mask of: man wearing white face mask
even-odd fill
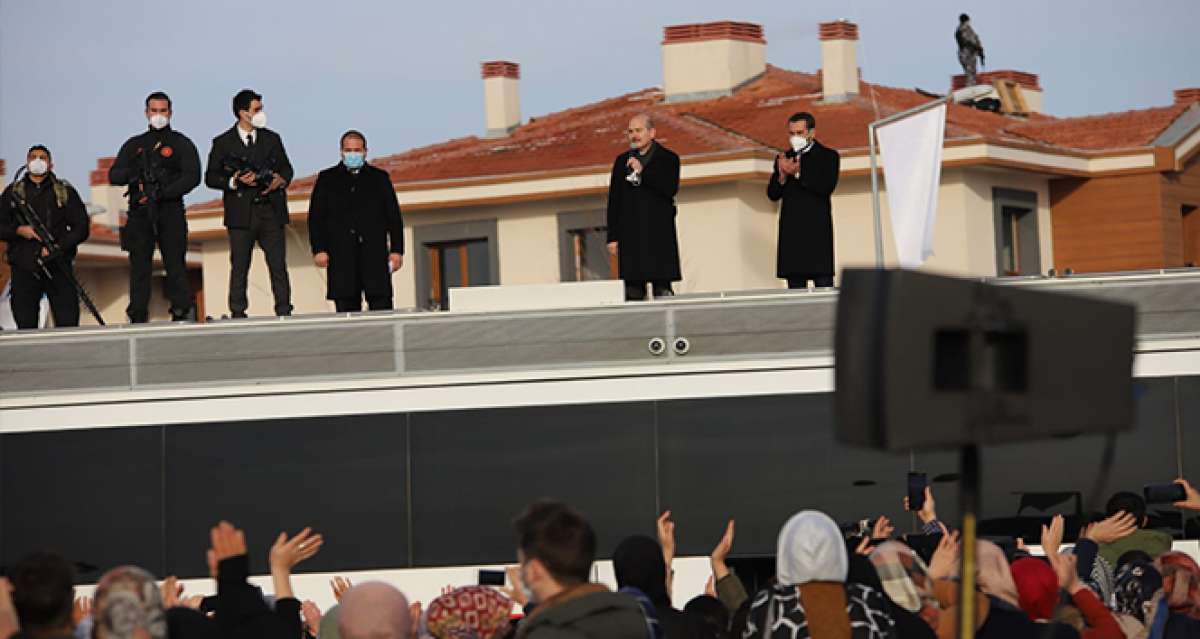
[[[205,174],[205,183],[211,188],[223,191],[224,223],[229,232],[231,261],[229,307],[233,318],[245,318],[248,304],[246,292],[253,245],[257,242],[264,252],[269,270],[276,316],[291,315],[290,286],[286,265],[286,240],[283,227],[289,223],[286,189],[293,176],[293,170],[279,135],[266,127],[267,120],[262,103],[262,96],[249,89],[243,89],[233,98],[233,111],[238,121],[228,130],[214,138]]]
[[[48,297],[55,327],[79,326],[79,296],[74,286],[62,273],[59,268],[72,269],[77,246],[88,238],[90,230],[89,220],[83,202],[72,185],[54,175],[51,153],[44,145],[34,145],[27,153],[27,170],[22,178],[5,188],[0,195],[0,239],[8,242],[7,257],[12,268],[11,293],[11,310],[19,329],[38,328],[41,297]],[[32,226],[20,224],[16,208],[22,201],[31,207],[61,249],[61,254],[52,256]]]
[[[366,163],[366,140],[361,131],[349,130],[340,137],[341,162],[318,173],[309,204],[308,225],[310,242],[316,266],[328,269],[327,299],[334,301],[337,312],[361,311],[364,295],[370,310],[389,310],[393,308],[392,274],[402,266],[404,251],[403,219],[394,188],[388,172]]]
[[[816,119],[809,113],[801,112],[790,116],[787,126],[791,149],[776,158],[774,171],[767,187],[767,195],[771,201],[783,200],[778,227],[777,276],[787,280],[789,288],[805,288],[811,279],[817,287],[832,287],[834,270],[833,229],[831,210],[831,195],[839,181],[840,155],[815,140]]]
[[[172,320],[185,321],[192,318],[193,297],[186,270],[187,226],[183,197],[200,184],[200,165],[197,149],[188,137],[171,127],[172,105],[170,98],[164,92],[153,92],[145,99],[145,113],[149,126],[148,130],[130,138],[121,148],[109,172],[110,184],[128,186],[129,210],[127,223],[122,230],[122,248],[130,254],[130,302],[125,312],[132,323],[148,322],[152,264],[155,244],[159,247],[166,272],[166,289]]]

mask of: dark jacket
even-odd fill
[[[800,179],[788,175],[785,184],[780,184],[777,164],[767,187],[767,195],[771,201],[784,200],[780,210],[777,253],[777,277],[783,278],[800,275],[830,275],[834,274],[833,227],[831,209],[831,195],[839,181],[840,157],[837,152],[814,141],[811,149],[801,155]],[[795,158],[795,152],[790,150],[784,155]]]
[[[90,236],[90,223],[85,207],[77,191],[67,182],[58,178],[50,171],[39,187],[27,175],[19,183],[26,199],[58,243],[67,259],[73,259],[77,252],[77,247]],[[8,243],[8,260],[10,264],[29,272],[39,272],[38,261],[42,246],[40,242],[22,237],[16,233],[21,217],[16,210],[18,197],[13,192],[17,185],[8,185],[0,195],[0,239]]]
[[[235,172],[234,165],[237,161],[244,160],[257,167],[266,168],[279,175],[287,184],[265,196],[274,214],[273,222],[283,225],[289,222],[286,188],[293,178],[293,170],[279,135],[267,128],[256,129],[256,141],[253,149],[248,149],[239,134],[236,124],[213,140],[205,174],[205,182],[208,187],[223,191],[224,225],[228,228],[249,228],[252,203],[263,200],[261,192],[267,187],[265,183],[252,188],[241,184],[235,189],[230,189],[230,179]]]
[[[247,581],[249,573],[249,560],[245,554],[222,560],[218,566],[217,593],[215,613],[221,636],[227,639],[295,639],[300,637],[303,627],[300,615],[300,602],[293,597],[277,599],[273,610],[268,607],[262,596],[262,592]]]
[[[329,256],[327,299],[356,297],[364,292],[368,296],[392,296],[392,285],[387,263],[389,253],[404,253],[403,219],[394,188],[387,171],[367,164],[354,174],[341,163],[318,173],[309,204],[308,226],[312,254],[327,252]],[[356,277],[356,262],[360,258],[365,267],[361,273],[361,290]]]
[[[648,639],[648,630],[644,616],[635,599],[625,595],[608,591],[604,586],[596,584],[584,584],[565,591],[541,604],[520,624],[516,639]]]
[[[628,151],[616,157],[611,174],[607,207],[607,241],[618,243],[620,278],[632,281],[677,281],[681,279],[681,272],[675,219],[677,212],[674,200],[679,188],[680,174],[680,161],[677,154],[654,142],[644,164],[640,185],[634,186],[626,178],[629,172],[627,161],[635,151]]]
[[[123,144],[108,172],[109,182],[114,185],[130,185],[128,193],[131,214],[141,206],[142,195],[153,196],[153,188],[143,184],[144,173],[148,170],[157,182],[158,204],[181,210],[184,197],[200,184],[200,163],[197,149],[188,137],[168,126],[160,130],[152,129],[132,137]]]

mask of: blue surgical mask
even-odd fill
[[[363,153],[355,152],[347,152],[343,154],[343,162],[348,169],[353,170],[359,169],[364,165],[365,157]]]

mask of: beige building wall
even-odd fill
[[[127,263],[99,264],[83,264],[76,262],[76,276],[91,298],[107,324],[127,323],[126,310],[128,303],[129,272]],[[149,308],[149,317],[151,321],[170,320],[169,302],[163,294],[163,276],[157,275],[152,278]],[[81,306],[80,326],[94,326],[98,323],[87,310]]]

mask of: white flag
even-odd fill
[[[877,129],[892,225],[900,266],[906,268],[916,268],[932,255],[945,127],[946,105],[942,105],[886,125]]]

